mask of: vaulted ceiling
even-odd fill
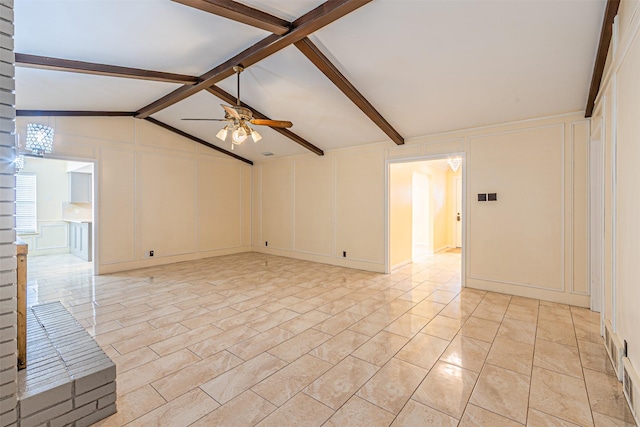
[[[292,121],[291,135],[264,127],[258,127],[264,138],[256,144],[248,140],[232,152],[245,159],[260,160],[264,151],[279,157],[387,141],[389,145],[425,135],[585,109],[607,0],[327,0],[243,0],[239,3],[217,0],[15,0],[16,101],[18,110],[129,112],[229,151],[231,145],[214,138],[222,122],[185,121],[181,118],[224,118],[221,99],[236,97],[236,81],[230,66],[240,64],[247,68],[241,75],[241,100],[265,117]],[[107,66],[100,75],[72,72],[62,67],[33,67],[40,57],[55,58],[88,69],[93,63],[118,67],[111,77]],[[158,76],[151,73],[124,78],[122,66],[142,70],[176,74],[167,81],[148,80]]]

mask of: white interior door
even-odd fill
[[[455,244],[457,248],[462,247],[462,216],[461,218],[462,210],[462,177],[455,177],[456,192],[456,196],[455,209],[456,216],[455,239]]]

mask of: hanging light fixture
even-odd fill
[[[52,150],[54,133],[54,129],[48,126],[37,124],[27,124],[27,131],[25,148],[30,151],[34,155],[43,157],[45,153],[50,153]]]
[[[462,162],[462,158],[458,156],[455,157],[446,159],[448,164],[451,168],[453,172],[457,172],[457,171],[460,166]]]
[[[20,172],[24,167],[25,163],[25,156],[22,154],[18,154],[15,159],[14,162],[14,164],[16,172]]]

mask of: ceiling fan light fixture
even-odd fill
[[[251,132],[251,136],[254,142],[255,143],[256,143],[263,138],[262,137],[256,130],[252,130]]]
[[[228,126],[223,127],[225,128],[220,129],[216,135],[217,138],[223,141],[226,139],[228,131]]]
[[[248,135],[247,136],[247,131],[245,130],[243,126],[238,126],[232,133],[232,140],[234,144],[240,144],[246,140]]]

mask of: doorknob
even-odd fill
[[[457,213],[457,221],[460,221],[461,219],[460,213]]]

